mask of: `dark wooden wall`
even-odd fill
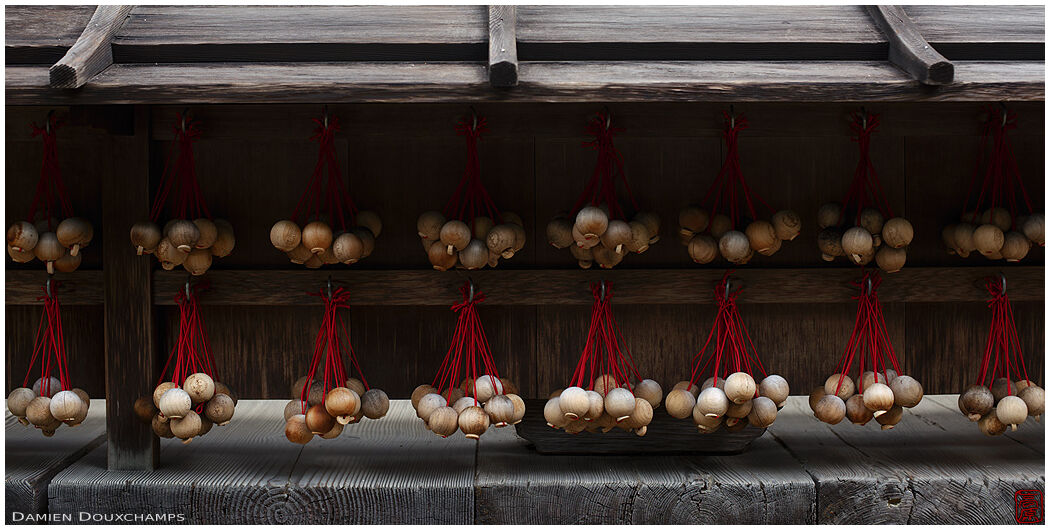
[[[429,269],[413,226],[420,211],[442,207],[462,173],[465,150],[453,127],[468,105],[364,104],[329,107],[344,125],[336,144],[357,204],[379,212],[385,225],[373,255],[354,267],[369,269]],[[233,255],[216,262],[215,268],[241,270],[295,269],[267,241],[270,224],[290,214],[316,160],[316,145],[308,140],[320,107],[295,105],[265,106],[232,105],[192,107],[205,132],[197,148],[197,169],[211,212],[233,222],[239,239]],[[480,144],[483,179],[500,208],[521,214],[531,235],[525,250],[500,268],[575,268],[567,251],[555,251],[543,238],[546,222],[555,212],[569,208],[592,170],[595,152],[583,147],[585,122],[601,105],[489,103],[475,105],[491,129]],[[975,162],[981,105],[956,103],[868,105],[883,118],[873,142],[873,157],[894,209],[905,213],[917,230],[907,265],[973,267],[991,264],[978,256],[963,260],[944,253],[939,230],[959,213]],[[804,233],[771,258],[757,257],[746,267],[845,267],[822,262],[816,248],[815,209],[826,200],[841,200],[856,164],[856,144],[850,140],[847,116],[858,104],[737,104],[752,125],[741,137],[742,168],[753,188],[775,207],[795,209],[804,219]],[[661,214],[664,239],[646,254],[626,257],[621,268],[696,268],[673,236],[679,208],[703,195],[721,164],[721,105],[648,103],[611,105],[614,123],[627,129],[617,141],[639,204]],[[320,306],[244,307],[205,306],[204,312],[221,376],[245,397],[286,398],[290,383],[305,369],[319,319]],[[889,330],[906,371],[916,375],[930,393],[956,393],[975,376],[990,316],[983,303],[952,304],[931,302],[886,305]],[[582,347],[588,307],[485,305],[481,312],[498,364],[532,398],[565,384]],[[400,398],[432,378],[449,341],[455,316],[443,307],[365,307],[352,309],[353,342],[371,383]],[[795,393],[804,393],[832,372],[852,326],[855,308],[851,303],[812,304],[801,298],[793,303],[741,305],[741,312],[768,368],[787,377]],[[696,292],[697,303],[621,306],[616,311],[642,372],[668,386],[683,378],[714,317],[710,292]],[[122,156],[111,147],[110,135],[130,134],[131,117],[123,108],[72,108],[70,125],[59,133],[61,162],[76,209],[100,226],[100,184]],[[39,167],[40,141],[29,138],[27,121],[44,119],[45,108],[7,107],[7,221],[25,214]],[[92,395],[103,395],[102,316],[98,306],[70,306],[64,310],[73,371]],[[1041,208],[1044,188],[1044,104],[1011,104],[1020,114],[1019,128],[1012,137],[1024,180]],[[7,306],[7,389],[21,382],[39,312],[37,307]],[[1042,382],[1044,344],[1043,307],[1039,302],[1015,303],[1018,327],[1033,379]],[[171,144],[175,107],[150,108],[154,157],[152,179],[156,182]],[[176,308],[159,307],[165,354],[178,321]],[[98,241],[86,250],[84,269],[99,268]],[[1043,265],[1044,251],[1037,247],[1022,265]],[[749,285],[750,289],[777,289],[777,285]],[[449,289],[450,305],[459,294]]]

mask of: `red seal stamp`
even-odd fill
[[[1044,518],[1043,513],[1044,507],[1042,490],[1017,490],[1014,495],[1015,507],[1015,519],[1018,524],[1029,524],[1042,523]]]

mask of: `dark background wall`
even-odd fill
[[[353,267],[368,269],[429,269],[415,230],[415,219],[424,209],[441,209],[463,172],[464,146],[453,125],[469,111],[467,105],[370,104],[330,106],[329,111],[344,123],[336,145],[356,203],[380,213],[385,226],[372,256]],[[205,132],[197,147],[197,170],[210,210],[234,223],[238,238],[235,253],[213,265],[218,269],[296,269],[267,240],[271,223],[290,214],[316,161],[316,144],[308,140],[320,107],[298,105],[192,107]],[[576,268],[568,253],[548,246],[543,231],[552,214],[570,207],[592,171],[595,153],[584,146],[586,121],[602,104],[476,104],[491,129],[480,143],[483,180],[500,208],[521,214],[531,238],[523,251],[500,268]],[[946,255],[939,231],[959,214],[978,153],[981,105],[956,103],[870,104],[868,110],[881,114],[882,126],[873,139],[872,156],[893,208],[905,214],[917,230],[907,266],[993,266],[1008,273],[1011,265]],[[742,169],[752,187],[776,208],[792,208],[804,218],[804,232],[772,257],[757,256],[746,268],[847,267],[823,262],[816,247],[816,210],[823,202],[842,199],[855,167],[858,147],[850,139],[848,114],[860,105],[741,103],[735,106],[751,123],[740,139]],[[626,257],[620,268],[696,268],[674,237],[678,209],[703,195],[720,167],[724,149],[720,136],[724,105],[647,103],[611,105],[614,123],[627,129],[617,140],[639,205],[661,214],[663,239],[645,254]],[[291,382],[306,369],[320,318],[320,306],[244,307],[205,306],[204,313],[221,377],[248,398],[286,398]],[[974,380],[991,316],[983,303],[924,303],[886,304],[887,325],[905,371],[917,377],[929,393],[955,393]],[[531,397],[540,397],[566,383],[583,345],[589,307],[507,306],[485,304],[480,311],[498,364]],[[352,339],[370,382],[399,398],[433,377],[450,340],[455,316],[443,306],[369,307],[352,309]],[[833,371],[853,325],[855,307],[852,303],[812,304],[801,298],[792,303],[741,305],[740,310],[767,368],[786,376],[795,393],[806,393]],[[58,109],[70,118],[59,134],[60,161],[75,210],[95,223],[96,239],[86,251],[82,270],[100,269],[101,183],[122,161],[109,136],[130,133],[131,107]],[[616,312],[641,371],[668,387],[688,375],[689,361],[705,337],[715,312],[710,292],[696,292],[696,304],[652,304],[616,307]],[[43,122],[47,107],[7,107],[7,223],[26,214],[40,168],[41,142],[29,136],[29,121]],[[103,316],[99,306],[66,306],[63,313],[73,380],[94,396],[104,395]],[[1011,104],[1021,117],[1011,137],[1025,183],[1041,209],[1044,186],[1044,104]],[[7,305],[7,391],[22,382],[41,308]],[[1032,378],[1042,383],[1044,337],[1042,302],[1014,303],[1019,331]],[[151,107],[152,179],[155,185],[170,147],[176,107]],[[160,307],[162,351],[169,351],[177,322],[177,308]],[[1036,247],[1021,265],[1043,265],[1044,249]],[[777,285],[748,285],[749,289],[777,289]],[[26,269],[7,260],[8,269]],[[449,304],[459,295],[450,289]]]

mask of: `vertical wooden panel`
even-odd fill
[[[104,360],[103,340],[97,331],[103,327],[104,315],[102,306],[62,306],[63,330],[72,386],[81,388],[94,398],[100,398],[105,395]],[[43,312],[43,306],[7,306],[6,311],[6,375],[6,387],[5,396],[15,388],[22,386],[32,356],[35,335]],[[39,359],[29,379],[29,386],[40,376]],[[45,272],[40,272],[41,279],[45,278]]]
[[[104,180],[102,206],[106,216],[102,228],[105,238],[104,246],[106,387],[108,468],[112,470],[152,470],[158,463],[158,443],[150,428],[136,419],[133,408],[134,401],[140,396],[151,395],[156,376],[153,310],[151,295],[151,264],[149,259],[136,255],[127,239],[128,228],[135,222],[149,217],[149,113],[145,107],[136,111],[135,136],[116,136],[112,138],[113,165],[109,177]]]

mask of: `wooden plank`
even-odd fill
[[[35,427],[22,425],[10,412],[5,412],[5,483],[6,523],[19,523],[14,517],[22,517],[21,524],[25,524],[25,516],[49,514],[48,495],[48,486],[54,476],[105,442],[105,404],[103,399],[92,399],[87,418],[77,427],[62,426],[52,438],[46,438]]]
[[[111,175],[103,183],[102,203],[105,217],[102,224],[104,269],[105,329],[105,354],[107,401],[108,460],[110,469],[149,470],[157,464],[157,442],[149,427],[135,420],[133,405],[138,397],[151,394],[157,374],[153,308],[151,302],[151,262],[136,255],[127,240],[128,227],[140,220],[147,218],[151,198],[148,175],[150,158],[149,115],[143,107],[136,111],[135,136],[113,137],[113,153],[120,153],[120,163],[114,165]]]
[[[74,94],[47,88],[47,72],[36,66],[6,66],[6,99],[11,105],[133,103],[199,104],[204,103],[462,102],[466,97],[474,101],[534,101],[538,102],[631,101],[780,101],[811,102],[874,101],[1040,101],[1045,99],[1043,62],[958,61],[954,84],[930,90],[884,62],[843,61],[792,63],[786,62],[704,61],[696,62],[609,62],[563,63],[524,62],[519,65],[519,85],[511,95],[490,90],[484,64],[446,63],[415,64],[395,63],[205,63],[178,65],[116,64]]]
[[[860,427],[844,422],[832,427],[814,418],[805,397],[792,397],[768,431],[798,459],[817,483],[817,522],[824,524],[862,523],[867,524],[993,523],[1006,524],[1013,521],[1013,493],[1019,489],[1043,489],[1043,455],[1005,437],[987,437],[962,415],[934,402],[940,400],[954,403],[956,396],[926,396],[918,406],[905,412],[903,420],[893,430],[881,431],[876,422]],[[1044,427],[1029,424],[1023,427],[1042,431]]]
[[[921,83],[929,85],[942,85],[951,83],[954,77],[954,65],[928,43],[918,28],[910,19],[901,7],[889,5],[875,5],[867,7],[869,13],[876,24],[884,33],[889,43],[889,60]]]
[[[61,282],[60,300],[63,306],[72,305],[101,305],[103,301],[103,271],[91,270],[79,270],[72,273],[66,273],[56,272],[55,279]],[[5,273],[5,304],[10,305],[43,305],[43,301],[38,299],[42,294],[41,290],[47,277],[46,270],[13,270],[7,269]],[[92,247],[90,251],[98,251],[99,247]]]
[[[489,6],[489,79],[492,86],[498,88],[512,87],[517,85],[518,77],[518,64],[516,34],[516,6]]]
[[[133,6],[100,5],[75,43],[58,62],[51,66],[49,72],[50,86],[54,88],[79,88],[114,62],[110,40],[127,19]]]
[[[1045,55],[1045,6],[1035,5],[1015,5],[1011,6],[993,5],[906,5],[904,10],[928,41],[939,51],[954,60],[1017,60],[1021,59],[1042,60]]]
[[[13,6],[6,6],[4,11],[5,27],[5,64],[51,64],[60,59],[63,55],[76,41],[95,11],[95,6],[73,6],[69,5],[53,6]]]
[[[77,513],[89,506],[91,512],[112,517],[116,514],[150,514],[155,518],[146,522],[205,524],[278,524],[296,521],[298,516],[306,507],[288,488],[288,477],[303,447],[287,441],[284,435],[282,418],[283,402],[243,400],[238,401],[234,417],[228,425],[213,427],[212,431],[188,444],[176,439],[164,439],[161,444],[160,466],[151,471],[107,470],[105,448],[98,449],[57,475],[47,490],[52,499],[50,513]]]
[[[494,305],[590,305],[592,301],[588,285],[603,280],[613,283],[617,304],[714,304],[710,291],[726,272],[722,269],[670,270],[635,269],[588,270],[486,270],[445,273],[416,270],[338,270],[274,271],[228,270],[209,271],[212,287],[201,301],[205,304],[247,305],[317,305],[320,300],[306,293],[318,291],[329,279],[351,290],[353,305],[446,305],[457,296],[457,289],[470,277],[486,294],[488,303]],[[745,289],[738,298],[739,303],[833,303],[851,301],[857,290],[850,283],[860,276],[856,268],[740,269],[733,273],[747,285],[777,287]],[[973,282],[998,273],[999,267],[962,268],[942,267],[907,267],[899,272],[885,276],[879,299],[886,303],[935,301],[940,302],[984,301],[986,293]],[[1007,268],[1014,301],[1043,300],[1044,269],[1035,265]],[[174,294],[185,284],[185,273],[158,271],[154,276],[155,304],[174,305]]]
[[[482,439],[478,449],[476,498],[477,524],[678,524],[815,523],[816,489],[811,478],[783,447],[767,436],[757,439],[746,453],[734,456],[595,456],[541,455],[534,452],[508,428],[490,430]],[[703,436],[693,430],[696,443],[703,443]],[[582,433],[576,436],[606,436]],[[666,417],[662,408],[655,412]]]
[[[304,447],[290,475],[289,495],[301,505],[298,522],[312,524],[475,524],[475,460],[479,442],[466,439],[460,432],[448,438],[442,438],[425,429],[408,400],[393,400],[388,415],[378,420],[364,419],[359,423],[346,426],[341,436],[332,440],[315,439]],[[493,428],[479,444],[485,443]],[[271,405],[283,409],[282,402]]]

